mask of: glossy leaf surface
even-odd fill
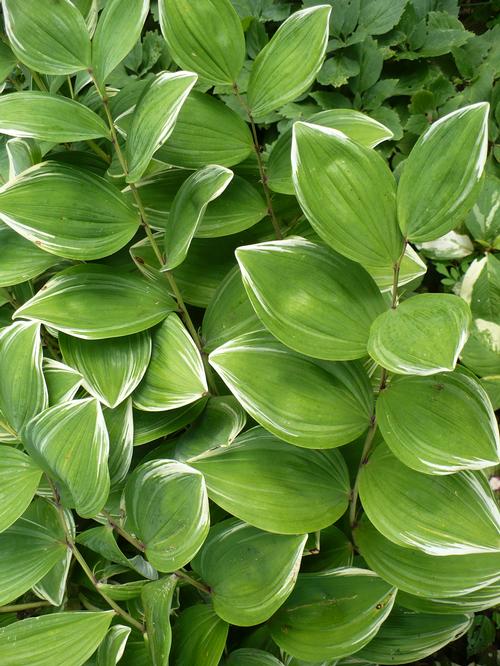
[[[16,449],[3,445],[0,448],[0,475],[1,487],[0,496],[1,500],[0,507],[0,533],[8,528],[21,516],[29,505],[35,493],[43,471],[36,466],[30,457]]]

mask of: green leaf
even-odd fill
[[[500,581],[500,553],[461,554],[442,557],[428,554],[419,550],[394,543],[380,534],[364,516],[354,531],[355,542],[367,564],[383,578],[392,584],[410,594],[427,597],[455,597],[482,589]]]
[[[411,245],[407,245],[405,252],[401,261],[398,279],[398,286],[400,287],[410,283],[424,275],[427,271],[427,267],[425,263]],[[393,264],[387,264],[384,266],[372,266],[366,265],[365,267],[375,281],[377,285],[382,292],[388,292],[392,290],[394,278]]]
[[[482,241],[487,243],[495,247],[500,248],[500,180],[491,174],[486,174],[482,188],[465,222],[467,228],[475,240]]]
[[[337,130],[299,122],[294,124],[292,148],[292,168],[294,184],[298,200],[307,218],[320,237],[337,251],[355,261],[368,266],[386,266],[395,262],[401,256],[403,243],[396,219],[396,187],[393,175],[382,158],[372,150],[356,143]]]
[[[393,135],[392,131],[377,121],[364,114],[352,109],[332,109],[312,115],[308,120],[312,123],[340,131],[353,140],[368,148],[373,148],[382,142],[391,139]],[[292,145],[292,129],[282,134],[271,150],[267,167],[267,172],[270,190],[294,196],[295,192],[292,177],[291,151]]]
[[[262,117],[281,106],[298,98],[313,82],[324,60],[328,39],[328,29],[331,7],[325,4],[295,12],[278,29],[273,37],[257,56],[252,67],[248,88],[248,104],[254,117]]]
[[[433,476],[417,472],[402,464],[385,445],[380,445],[362,468],[359,483],[359,490],[364,510],[372,523],[383,535],[398,545],[415,548],[431,555],[452,555],[495,552],[500,551],[500,513],[483,473],[467,471],[445,476]]]
[[[143,26],[149,11],[149,0],[111,0],[106,3],[100,16],[92,42],[92,66],[96,80],[102,84],[106,82],[108,76],[133,48],[140,37]]]
[[[211,164],[230,167],[241,162],[253,152],[253,140],[248,126],[239,115],[216,97],[193,90],[187,98],[179,114],[173,131],[167,143],[157,152],[155,157],[175,166],[196,169]]]
[[[103,414],[109,438],[109,454],[108,465],[111,485],[115,486],[124,481],[130,468],[133,452],[134,423],[133,418],[132,399],[126,399],[113,409],[103,407]]]
[[[28,301],[15,312],[14,317],[21,317],[44,323],[60,331],[85,339],[100,339],[129,335],[150,328],[165,318],[168,313],[176,309],[176,304],[164,288],[146,280],[138,275],[121,271],[109,266],[93,264],[73,267],[60,272],[50,280],[32,299]]]
[[[8,604],[18,598],[45,576],[55,564],[65,556],[67,549],[64,532],[62,532],[56,508],[44,500],[36,499],[27,509],[23,515],[8,529],[0,534],[0,605]]]
[[[372,35],[381,35],[389,31],[398,23],[408,0],[364,0],[360,4],[360,8],[358,30],[365,30]]]
[[[313,535],[309,535],[309,540],[305,548],[306,554],[310,555],[302,560],[301,572],[317,572],[344,567],[348,567],[352,565],[354,552],[352,543],[340,529],[334,525],[330,526]]]
[[[35,465],[29,456],[16,449],[2,445],[0,449],[0,479],[2,491],[2,501],[0,511],[0,532],[4,531],[21,516],[29,505],[37,489],[43,471]]]
[[[178,408],[196,401],[207,393],[208,389],[201,355],[194,342],[178,316],[172,312],[154,333],[151,360],[143,378],[133,395],[134,404],[136,408],[146,411],[160,411]]]
[[[8,180],[12,180],[26,170],[42,161],[42,155],[40,146],[34,139],[26,138],[12,138],[6,141],[5,148],[8,157],[9,167],[9,173]]]
[[[65,505],[74,507],[81,517],[91,517],[96,515],[103,507],[108,497],[110,481],[107,465],[109,442],[105,424],[99,404],[95,399],[88,398],[80,400],[59,404],[46,410],[30,421],[26,428],[23,440],[26,448],[36,462],[60,487],[61,498]]]
[[[59,334],[59,342],[62,354],[66,363],[82,374],[84,387],[88,392],[107,406],[113,408],[120,404],[137,387],[145,373],[150,360],[152,344],[150,334],[146,331],[134,335],[104,340],[85,340],[64,334]]]
[[[397,309],[392,309],[379,316],[372,325],[368,345],[368,351],[371,357],[383,367],[398,374],[432,375],[444,371],[452,371],[455,367],[460,353],[468,337],[471,320],[470,309],[462,299],[452,294],[435,294],[428,293],[417,295],[401,303]]]
[[[202,325],[202,334],[204,342],[204,348],[207,352],[211,352],[221,345],[242,334],[262,329],[263,325],[258,318],[249,300],[241,278],[240,271],[236,265],[220,283],[205,312]]]
[[[226,642],[229,626],[215,614],[212,607],[207,604],[197,604],[184,609],[180,614],[175,624],[173,634],[174,638],[171,659],[172,666],[182,666],[186,664],[203,664],[203,666],[218,666],[223,653]]]
[[[232,171],[226,168],[215,165],[209,165],[192,174],[181,186],[173,202],[165,235],[165,242],[166,262],[163,270],[171,270],[181,264],[187,255],[190,244],[202,220],[209,203],[221,195],[228,186],[234,175]]]
[[[500,598],[500,583],[496,582],[469,593],[449,598],[424,598],[411,595],[401,591],[398,592],[398,603],[403,607],[422,613],[429,613],[439,615],[446,615],[452,613],[457,613],[480,612],[498,605]]]
[[[147,584],[143,589],[141,594],[144,610],[148,640],[148,644],[152,666],[168,666],[172,639],[172,633],[170,623],[170,615],[173,598],[178,580],[177,576],[173,575]]]
[[[14,666],[51,666],[58,663],[67,666],[82,666],[93,653],[104,638],[114,615],[112,611],[102,612],[64,612],[21,620],[0,629],[0,662]]]
[[[52,162],[46,162],[30,168],[0,190],[0,217],[11,228],[46,251],[70,259],[96,259],[110,255],[122,248],[136,233],[139,223],[139,217],[117,189],[101,177],[88,171]]]
[[[475,378],[457,370],[452,373],[440,373],[429,377],[407,376],[391,381],[387,388],[381,392],[377,401],[377,422],[384,439],[394,454],[406,465],[420,472],[434,474],[447,474],[466,469],[479,469],[497,465],[500,461],[500,441],[496,419],[491,403],[486,392]]]
[[[132,628],[118,624],[111,627],[99,647],[97,653],[97,666],[116,666],[116,663],[122,658]]]
[[[500,371],[500,325],[481,319],[475,319],[473,323],[470,336],[461,353],[461,361],[476,374],[480,376],[496,374]]]
[[[52,359],[44,358],[43,363],[43,372],[48,392],[48,406],[52,406],[58,403],[72,400],[75,396],[82,383],[82,377],[79,372],[64,364]]]
[[[201,550],[190,565],[210,588],[215,612],[225,621],[238,626],[251,626],[267,621],[290,595],[295,584],[307,535],[278,535],[259,530],[236,519],[232,518],[217,524],[212,528]]]
[[[317,358],[336,360],[350,360],[365,356],[370,327],[375,318],[386,310],[384,299],[371,277],[361,266],[339,255],[327,247],[300,238],[283,240],[237,248],[236,255],[249,298],[258,316],[269,331],[287,346],[303,354]],[[282,282],[279,291],[275,290],[277,274]]]
[[[242,648],[232,652],[224,663],[224,666],[283,666],[281,661],[280,661],[271,654],[262,650],[247,648]]]
[[[195,4],[188,0],[159,0],[161,30],[175,61],[184,69],[191,69],[212,84],[234,84],[242,67],[245,56],[245,40],[241,23],[232,5],[230,0],[198,0]]]
[[[246,420],[246,414],[237,401],[233,396],[214,396],[209,399],[203,412],[187,431],[180,435],[176,442],[175,457],[182,462],[200,455],[217,447],[224,446],[229,446],[244,427]]]
[[[270,627],[272,637],[279,647],[296,658],[315,662],[322,660],[342,658],[360,650],[373,638],[389,614],[397,591],[371,571],[352,568],[346,568],[320,573],[299,575],[294,591],[287,601],[271,620]]]
[[[6,287],[18,284],[37,277],[49,268],[57,264],[60,259],[40,249],[34,244],[24,238],[4,224],[0,222],[0,287]]]
[[[500,261],[494,254],[488,254],[481,259],[476,259],[471,263],[464,276],[460,290],[460,295],[470,306],[473,317],[489,321],[494,323],[500,326]]]
[[[142,445],[164,437],[184,428],[195,420],[203,410],[206,404],[207,398],[203,398],[195,402],[180,408],[166,411],[154,412],[147,412],[138,410],[134,410],[133,418],[134,426],[134,446]]]
[[[202,472],[206,481],[210,498],[226,511],[260,529],[283,534],[297,534],[316,531],[332,524],[346,511],[350,490],[347,469],[339,451],[322,451],[292,447],[259,427],[255,427],[239,436],[230,446],[222,446],[201,456],[189,460],[189,465]]]
[[[208,501],[204,479],[201,473],[191,467],[173,460],[159,460],[148,462],[137,467],[128,478],[124,493],[127,516],[127,525],[141,540],[145,545],[145,553],[152,565],[160,571],[175,571],[189,562],[200,548],[208,533],[209,525]]]
[[[372,395],[366,374],[358,364],[322,362],[310,359],[288,349],[266,332],[258,332],[241,336],[228,342],[211,353],[209,361],[244,408],[255,420],[275,435],[294,445],[312,448],[332,448],[352,441],[368,427],[372,403]]]
[[[48,397],[47,390],[42,369],[42,348],[39,325],[31,322],[16,322],[0,331],[0,412],[13,433],[20,433],[31,418],[47,407]]]
[[[401,664],[417,662],[436,652],[449,643],[457,639],[465,633],[471,625],[472,615],[448,615],[438,616],[430,614],[417,613],[401,608],[395,608],[384,623],[377,634],[368,645],[356,654],[356,658],[363,659],[382,665],[387,664]]]
[[[58,0],[56,8],[53,0],[37,0],[36,12],[33,7],[27,7],[25,0],[3,0],[2,4],[6,31],[12,49],[21,62],[38,72],[56,75],[64,75],[88,68],[91,60],[91,51],[90,38],[83,16],[70,0]]]
[[[141,97],[135,108],[126,146],[126,154],[128,166],[127,182],[133,183],[141,178],[148,166],[154,154],[168,138],[172,132],[178,115],[189,93],[196,82],[197,76],[191,72],[180,71],[175,73],[167,72],[160,73],[148,87]]]
[[[402,233],[414,243],[437,239],[461,223],[474,204],[479,191],[479,186],[487,155],[489,103],[481,102],[457,110],[435,122],[417,141],[404,166],[398,188],[398,218]]]
[[[82,141],[102,137],[109,137],[109,131],[105,123],[100,117],[87,107],[73,100],[57,95],[35,91],[23,91],[4,95],[0,99],[0,133],[16,137],[29,137],[43,141],[54,142],[69,142]]]

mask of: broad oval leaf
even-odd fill
[[[354,531],[355,542],[367,564],[383,578],[400,589],[410,594],[425,597],[455,597],[473,592],[500,581],[500,553],[490,553],[449,555],[442,557],[431,555],[416,549],[398,545],[383,536],[364,516]]]
[[[210,354],[209,361],[247,412],[259,423],[272,433],[291,444],[311,448],[332,448],[352,441],[368,427],[371,416],[372,396],[367,377],[362,368],[356,364],[316,362],[286,348],[265,331],[241,336],[223,345]]]
[[[205,482],[201,473],[185,464],[171,460],[157,460],[145,463],[136,468],[128,478],[124,493],[127,516],[127,525],[141,540],[145,545],[145,553],[152,565],[160,571],[172,572],[187,564],[195,555],[205,540],[209,529],[209,513]]]
[[[212,602],[216,613],[228,623],[239,626],[251,626],[267,621],[284,602],[292,591],[296,580],[307,535],[279,535],[259,530],[236,519],[232,518],[216,525],[212,528],[201,550],[190,565],[210,588]]]
[[[0,662],[12,666],[50,666],[58,663],[67,666],[82,666],[94,652],[104,638],[114,615],[112,611],[100,612],[82,612],[76,611],[58,613],[21,620],[0,629]]]
[[[431,555],[452,555],[495,552],[500,552],[500,513],[485,477],[481,472],[466,471],[444,476],[433,476],[417,472],[403,465],[390,451],[387,446],[381,444],[362,468],[359,481],[359,490],[364,510],[372,523],[383,535],[398,545],[415,548]]]
[[[59,404],[46,410],[30,421],[26,428],[23,440],[27,450],[40,467],[58,484],[63,503],[67,506],[74,506],[81,517],[91,517],[96,515],[103,507],[108,497],[110,482],[107,464],[109,448],[108,434],[99,404],[95,399],[88,398]]]
[[[141,178],[154,154],[167,139],[173,130],[178,115],[189,93],[196,82],[198,76],[191,72],[180,71],[175,73],[165,72],[158,75],[148,87],[141,97],[135,109],[127,139],[126,150],[128,169],[126,176],[127,182],[133,183]]]
[[[30,457],[18,450],[1,444],[0,449],[0,532],[4,531],[21,516],[29,505],[37,489],[43,471],[34,464]]]
[[[56,508],[44,500],[38,497],[27,509],[21,517],[8,529],[0,534],[0,604],[4,605],[18,598],[45,576],[55,564],[65,556],[67,549],[64,532],[62,533]]]
[[[281,648],[294,657],[313,662],[330,659],[337,659],[350,655],[365,646],[375,635],[391,611],[397,591],[371,571],[361,569],[347,568],[312,574],[300,574],[293,592],[287,601],[271,620],[270,627],[272,638]]]
[[[173,131],[168,140],[155,156],[169,164],[187,168],[200,168],[209,164],[216,164],[226,167],[230,167],[243,161],[254,150],[252,136],[248,126],[239,115],[216,97],[192,89],[179,114]]]
[[[149,11],[149,0],[109,0],[105,5],[98,22],[92,41],[92,67],[96,80],[102,84],[106,81],[108,76],[133,48],[140,37],[143,26]]]
[[[146,331],[130,336],[126,336],[104,340],[85,340],[64,334],[59,334],[59,343],[65,362],[83,375],[83,384],[87,391],[107,406],[113,408],[118,405],[130,395],[140,382],[145,373],[150,360],[152,346],[150,333]]]
[[[52,162],[47,162],[35,166],[24,172],[14,180],[7,183],[0,192],[0,218],[14,230],[46,251],[70,259],[96,259],[110,255],[122,248],[135,234],[139,225],[139,216],[117,189],[103,178],[88,171]]]
[[[283,534],[297,534],[317,531],[334,523],[347,509],[350,487],[347,469],[343,459],[338,451],[322,451],[292,447],[259,427],[255,427],[238,437],[230,446],[220,447],[201,456],[189,460],[190,465],[202,472],[206,481],[210,498],[226,511],[260,529]]]
[[[91,49],[89,33],[82,14],[70,0],[58,0],[56,7],[53,0],[37,0],[36,8],[27,6],[25,0],[2,0],[5,27],[11,48],[20,61],[35,71],[55,75],[64,75],[88,68],[91,60]]]
[[[38,276],[48,269],[60,262],[59,258],[40,249],[33,243],[27,240],[6,225],[0,222],[0,287],[6,287],[25,282]]]
[[[227,168],[216,165],[209,165],[192,174],[180,187],[172,205],[165,233],[165,244],[166,262],[163,270],[172,270],[182,263],[188,252],[190,244],[197,230],[201,223],[208,204],[222,194],[229,184],[233,177],[233,172]]]
[[[260,51],[255,60],[251,71],[247,96],[249,106],[254,117],[261,117],[294,100],[307,90],[314,80],[323,63],[327,46],[329,30],[330,5],[325,4],[304,9],[295,13],[282,23],[268,44]]]
[[[287,346],[301,353],[318,358],[334,360],[350,360],[365,356],[370,327],[375,318],[386,310],[386,304],[379,290],[370,276],[362,267],[338,254],[329,248],[300,238],[253,245],[237,248],[236,255],[249,298],[257,314],[268,330]],[[276,275],[280,275],[280,290],[276,291]]]
[[[309,122],[331,128],[340,131],[353,140],[369,148],[373,148],[382,142],[391,139],[393,135],[392,131],[377,121],[362,113],[353,109],[332,109],[315,114],[309,118]],[[295,191],[292,178],[291,150],[292,146],[292,129],[282,134],[271,150],[266,170],[270,189],[283,194],[295,195]]]
[[[21,317],[41,322],[68,334],[85,339],[102,339],[133,334],[149,328],[160,322],[171,312],[176,309],[176,304],[164,288],[133,273],[127,273],[105,265],[92,264],[73,267],[60,272],[50,280],[46,284],[32,299],[28,301],[15,312],[14,317]]]
[[[23,91],[0,96],[0,133],[16,137],[29,137],[43,141],[60,143],[82,141],[102,137],[109,137],[109,130],[103,120],[89,108],[75,101],[59,95],[54,95],[46,92],[30,91]]]
[[[148,638],[147,644],[151,657],[152,666],[168,666],[172,639],[172,634],[170,622],[171,607],[178,580],[176,576],[172,575],[147,584],[142,590],[141,597],[144,608],[144,613]]]
[[[452,294],[425,293],[416,295],[401,303],[396,309],[392,309],[380,315],[372,324],[368,345],[368,351],[371,357],[383,367],[397,374],[431,375],[444,371],[452,371],[455,367],[460,353],[468,337],[471,320],[470,309],[463,299]]]
[[[500,440],[495,415],[486,391],[474,377],[463,372],[456,371],[451,373],[440,373],[427,377],[411,376],[396,378],[381,392],[377,401],[377,422],[384,439],[394,454],[406,465],[420,472],[435,474],[447,474],[466,469],[479,469],[494,466],[500,462]]]
[[[242,648],[232,652],[224,663],[224,666],[283,666],[281,661],[279,660],[271,654],[262,650],[250,648]]]
[[[376,152],[353,141],[341,132],[326,127],[300,122],[296,122],[293,129],[292,154],[292,168],[294,184],[298,200],[304,213],[319,236],[337,251],[353,260],[370,267],[386,267],[397,261],[402,253],[403,242],[396,218],[396,184],[393,176],[384,160]]]
[[[438,120],[419,138],[405,163],[398,188],[398,218],[403,234],[413,242],[429,241],[440,237],[461,223],[475,202],[488,152],[488,119],[489,103],[481,102],[457,110]]]
[[[186,664],[203,664],[203,666],[218,666],[223,653],[228,633],[229,625],[214,613],[212,606],[205,604],[197,604],[184,609],[180,614],[174,626],[173,633],[173,642],[171,660],[172,666],[182,666]]]
[[[468,630],[472,623],[472,616],[463,614],[437,616],[432,614],[416,613],[412,611],[395,607],[376,635],[369,644],[356,654],[356,658],[362,659],[382,665],[389,664],[396,664],[415,663],[436,652],[450,642],[459,638]]]
[[[419,597],[400,591],[398,593],[398,602],[402,607],[422,613],[430,613],[434,615],[446,615],[452,613],[458,613],[481,612],[497,605],[500,601],[500,583],[496,582],[469,593],[455,597],[439,598],[434,597],[428,598]]]
[[[178,408],[196,401],[206,394],[208,390],[203,363],[200,352],[178,316],[173,312],[165,320],[161,326],[154,332],[151,359],[142,381],[134,392],[133,399],[135,407],[145,411],[161,411]]]
[[[245,40],[241,22],[230,0],[197,0],[196,4],[188,0],[160,0],[159,5],[161,29],[169,48],[175,60],[181,67],[195,71],[202,77],[212,84],[233,84],[241,70],[245,56]]]
[[[0,412],[13,434],[21,433],[29,420],[45,408],[48,402],[48,395],[42,368],[43,353],[40,332],[40,325],[32,322],[16,322],[0,331]]]

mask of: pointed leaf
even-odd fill
[[[95,259],[107,256],[122,248],[134,236],[139,224],[138,215],[122,196],[118,190],[104,179],[88,171],[52,162],[47,162],[33,167],[3,187],[0,193],[0,218],[18,233],[48,252],[71,259]]]
[[[389,614],[397,591],[370,570],[354,569],[339,569],[322,573],[299,575],[294,591],[287,601],[271,620],[270,627],[272,638],[286,652],[299,659],[316,662],[321,660],[342,658],[360,650],[371,640]]]
[[[33,592],[39,597],[47,601],[54,606],[58,607],[62,606],[65,598],[67,581],[72,562],[73,555],[70,549],[66,547],[65,551],[60,558],[48,572],[33,587]],[[70,510],[66,510],[58,516],[52,512],[52,521],[57,520],[57,528],[54,524],[54,533],[58,533],[60,542],[66,543],[68,533],[74,539],[76,535],[75,525],[72,514]],[[61,518],[65,521],[65,530],[62,529]]]
[[[213,84],[230,84],[234,83],[242,67],[245,56],[245,40],[240,20],[229,0],[198,0],[195,4],[188,0],[160,0],[159,4],[161,29],[174,59],[181,67],[195,71],[202,77]]]
[[[190,91],[196,82],[197,76],[191,72],[180,71],[175,73],[163,72],[156,77],[143,94],[136,106],[127,140],[126,153],[129,170],[127,177],[127,182],[132,183],[140,179],[157,149],[165,142],[173,130],[178,114]]]
[[[110,480],[107,465],[109,442],[105,424],[99,404],[96,400],[91,398],[59,404],[46,410],[32,420],[26,428],[24,440],[25,447],[45,472],[59,484],[63,503],[74,507],[81,517],[94,517],[103,507],[108,497]]]
[[[370,520],[383,535],[398,545],[415,548],[431,555],[447,555],[495,552],[500,551],[500,514],[486,479],[481,472],[461,472],[445,476],[432,476],[411,470],[394,457],[386,445],[380,445],[361,469],[359,489],[363,507]]]
[[[67,666],[82,666],[97,648],[103,639],[113,618],[114,612],[80,612],[65,612],[25,619],[0,629],[0,662],[14,666],[51,666],[58,663]]]
[[[130,336],[126,336],[104,340],[85,340],[64,334],[59,334],[59,342],[62,354],[66,363],[80,372],[84,379],[83,384],[88,392],[109,407],[113,408],[120,404],[137,387],[145,373],[150,360],[152,344],[150,334],[146,331]]]
[[[58,403],[72,400],[75,396],[82,383],[82,378],[81,374],[72,368],[58,361],[44,357],[43,364],[43,371],[48,392],[48,406],[52,406]]]
[[[348,473],[343,459],[338,451],[322,451],[292,447],[259,427],[255,427],[241,435],[230,446],[220,447],[199,457],[188,460],[191,466],[203,473],[207,485],[210,498],[228,512],[260,529],[283,534],[293,534],[316,531],[334,523],[346,510],[350,491]]]
[[[12,49],[21,62],[38,72],[46,74],[61,75],[71,74],[90,66],[91,54],[90,38],[83,16],[70,0],[58,0],[56,7],[53,0],[37,0],[36,11],[26,5],[25,0],[2,0],[5,27]]]
[[[468,337],[471,320],[470,309],[462,299],[452,294],[433,294],[427,293],[417,295],[401,303],[397,309],[392,309],[380,315],[372,324],[368,346],[369,355],[383,367],[397,374],[431,375],[444,371],[452,371],[455,367],[460,353]]]
[[[164,269],[170,270],[182,263],[188,252],[190,244],[202,220],[208,204],[222,194],[233,178],[233,171],[216,165],[209,165],[196,172],[182,184],[173,202],[165,235],[165,243],[166,261]]]
[[[126,273],[109,266],[93,264],[73,267],[60,272],[53,278],[30,300],[18,309],[14,316],[40,321],[60,331],[85,339],[99,339],[122,336],[136,333],[151,327],[164,319],[168,313],[176,309],[176,305],[165,289],[132,273]]]
[[[340,131],[298,121],[294,126],[292,148],[292,165],[294,185],[300,205],[312,226],[321,238],[337,251],[355,261],[367,266],[386,266],[394,263],[402,253],[403,243],[396,219],[396,187],[393,175],[384,161],[376,152],[354,142]],[[323,194],[319,198],[318,191]]]
[[[106,635],[97,652],[97,666],[115,666],[123,655],[131,631],[131,627],[118,624],[111,627]]]
[[[48,396],[42,368],[42,349],[39,324],[28,322],[16,322],[0,331],[0,411],[6,423],[14,433],[20,433],[31,418],[40,412],[47,406]]]
[[[294,100],[307,90],[314,80],[323,63],[327,47],[331,7],[325,4],[304,9],[293,14],[281,25],[271,40],[256,57],[251,72],[248,88],[248,103],[254,117],[261,117]]]
[[[307,535],[278,535],[262,531],[231,517],[212,528],[201,550],[190,565],[210,588],[215,612],[225,621],[238,626],[252,626],[266,621],[282,605],[293,589],[297,576]]]
[[[229,626],[215,614],[213,608],[207,604],[196,604],[185,609],[180,613],[173,630],[173,642],[171,660],[172,666],[181,666],[185,664],[203,664],[203,666],[218,666],[223,653],[226,642]]]
[[[275,435],[295,445],[311,448],[330,448],[350,442],[362,433],[369,424],[372,401],[372,394],[364,371],[356,364],[317,362],[289,350],[266,332],[245,335],[230,341],[210,354],[209,361],[247,412],[259,423]]]
[[[151,361],[141,382],[135,391],[133,397],[135,407],[147,411],[160,411],[178,408],[198,400],[208,391],[203,365],[200,353],[178,316],[172,313],[154,333]]]
[[[161,571],[174,571],[188,563],[200,548],[208,533],[209,523],[208,500],[203,476],[196,470],[184,464],[170,460],[149,461],[136,468],[129,477],[125,489],[125,503],[127,514],[127,526],[144,542],[146,555],[153,566]]]
[[[378,288],[363,268],[322,245],[297,238],[258,244],[237,248],[236,255],[248,295],[257,314],[268,330],[287,346],[301,353],[318,358],[334,360],[349,360],[365,356],[370,327],[375,318],[387,308]],[[277,274],[282,282],[279,291],[275,290]]]
[[[148,638],[148,645],[153,666],[168,666],[172,639],[172,633],[170,623],[170,615],[173,598],[178,580],[177,576],[173,575],[145,585],[141,594],[146,622],[146,627]]]
[[[434,474],[447,474],[465,469],[479,469],[494,466],[500,462],[500,440],[495,415],[487,393],[473,376],[456,371],[452,373],[439,373],[429,377],[407,376],[391,381],[388,387],[380,393],[377,403],[377,420],[382,436],[394,454],[406,465],[420,472]]]
[[[43,141],[56,142],[74,142],[103,137],[109,137],[109,131],[104,121],[89,108],[73,100],[57,95],[35,91],[23,91],[4,95],[0,99],[0,133],[16,137],[29,137]]]
[[[0,451],[0,532],[4,531],[21,516],[29,505],[35,493],[43,471],[35,465],[29,456],[16,449],[2,445]]]
[[[103,414],[109,438],[109,456],[108,465],[111,485],[116,486],[125,480],[131,464],[133,452],[133,443],[134,425],[133,418],[132,399],[126,399],[113,409],[103,407]]]
[[[405,163],[398,188],[398,218],[403,234],[413,242],[429,241],[440,237],[461,223],[475,202],[488,151],[488,119],[489,103],[481,102],[457,110],[438,120],[419,138]]]
[[[183,429],[197,418],[203,410],[208,399],[205,397],[195,402],[179,408],[166,411],[152,412],[147,412],[140,410],[133,410],[134,434],[134,446],[138,446],[152,442]]]

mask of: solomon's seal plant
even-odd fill
[[[377,40],[399,25],[402,36],[385,38],[400,60],[441,55],[434,31],[446,32],[463,68],[469,32],[443,8],[424,13],[419,2],[361,1],[354,23],[345,2],[263,3],[222,0],[160,0],[150,8],[148,0],[2,0],[0,131],[0,519],[0,663],[4,666],[86,665],[265,666],[414,663],[474,629],[474,613],[492,608],[500,599],[500,515],[489,480],[500,461],[500,442],[494,411],[500,401],[498,188],[488,138],[489,102],[461,98],[444,113],[430,114],[404,145],[390,113],[369,113],[378,80],[366,63],[382,58]],[[379,100],[389,99],[399,83],[380,80]],[[331,89],[349,83],[353,100]],[[445,263],[462,260],[461,272]],[[441,290],[438,271],[450,281]]]

